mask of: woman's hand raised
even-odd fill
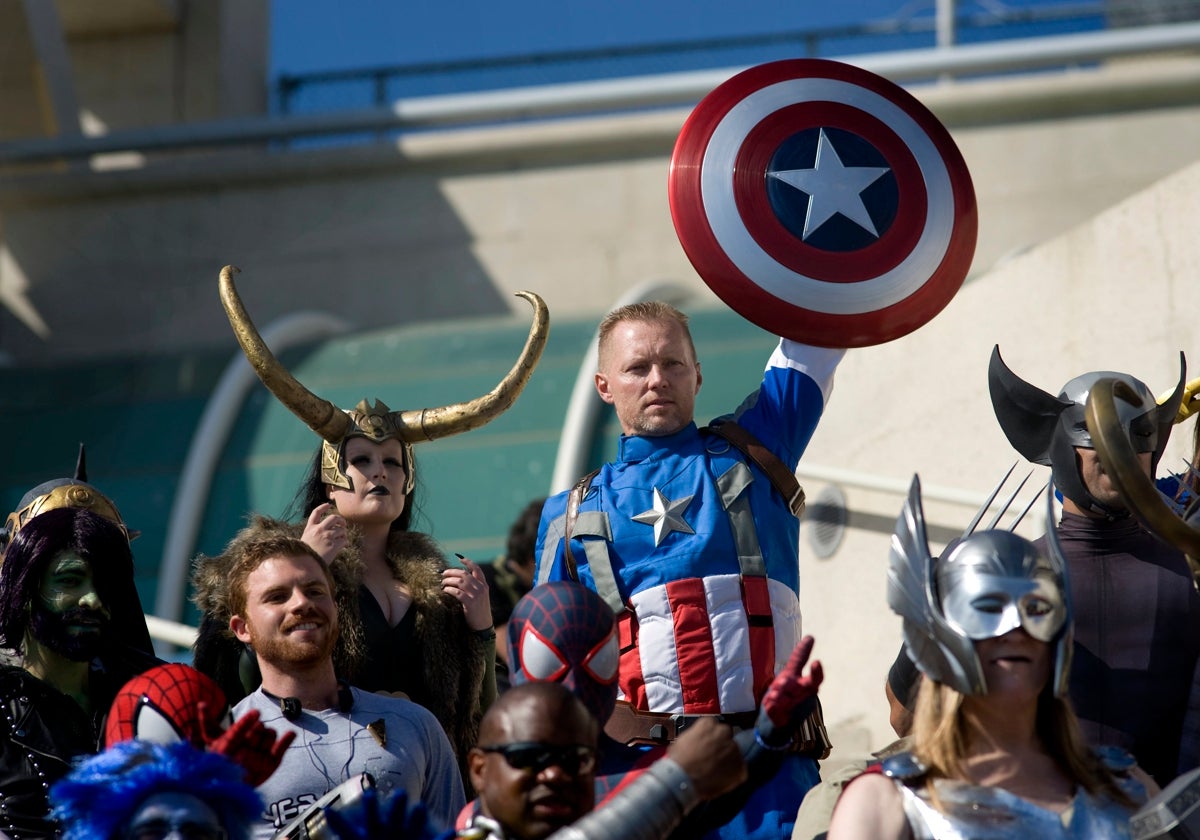
[[[485,630],[493,626],[489,592],[485,577],[478,564],[460,555],[456,555],[465,568],[449,568],[443,571],[442,587],[444,591],[452,595],[462,604],[469,628],[478,631]]]
[[[308,517],[301,539],[318,553],[327,563],[331,563],[337,555],[348,543],[346,519],[338,514],[332,504],[326,503],[316,507]]]

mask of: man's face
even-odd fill
[[[579,765],[580,755],[595,755],[595,724],[581,706],[548,708],[547,703],[529,702],[510,710],[503,722],[480,734],[480,748],[522,744],[530,745],[530,751],[524,755],[515,752],[512,758],[478,748],[471,751],[469,759],[471,781],[479,792],[482,812],[501,824],[509,835],[520,840],[541,840],[589,812],[594,804],[594,766]],[[541,752],[551,764],[525,768],[515,767],[509,762],[526,763],[522,759]]]
[[[1108,474],[1104,470],[1103,466],[1095,450],[1075,447],[1078,469],[1086,488],[1092,497],[1114,510],[1122,510],[1126,507]],[[1146,475],[1151,478],[1151,452],[1142,452],[1137,454],[1139,464]]]
[[[99,653],[108,634],[111,615],[97,592],[90,563],[72,551],[63,551],[50,561],[40,580],[38,592],[31,607],[29,634],[35,642],[69,660],[79,662],[89,661]]]
[[[627,435],[664,436],[677,432],[693,420],[695,399],[702,382],[700,368],[682,327],[676,321],[622,321],[614,327],[600,353],[600,369],[595,376],[595,384],[600,397],[615,408],[623,432]]]
[[[164,792],[148,796],[130,818],[126,830],[120,835],[131,840],[164,840],[173,834],[185,840],[225,840],[226,833],[219,816],[209,804],[195,795],[181,792]]]
[[[282,669],[315,665],[331,655],[338,633],[337,616],[328,578],[316,559],[304,555],[267,558],[247,576],[245,614],[231,617],[230,628],[239,640],[250,645],[260,659]]]

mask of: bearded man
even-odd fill
[[[382,798],[404,790],[408,802],[423,802],[433,820],[448,826],[465,802],[462,782],[450,743],[431,712],[405,699],[362,691],[338,680],[332,655],[339,631],[330,570],[318,554],[302,541],[276,534],[240,544],[230,567],[229,596],[230,631],[253,650],[263,678],[260,687],[234,706],[235,719],[257,709],[264,724],[281,734],[296,733],[275,772],[258,788],[267,808],[254,833],[258,837],[270,838],[334,788],[365,773],[370,775]]]
[[[65,506],[32,516],[19,530],[8,545],[0,571],[0,645],[11,650],[14,664],[0,666],[0,822],[0,831],[15,838],[57,837],[59,829],[49,815],[47,788],[70,771],[73,758],[98,752],[104,731],[105,715],[117,691],[128,679],[158,662],[149,651],[128,642],[149,639],[134,582],[133,562],[126,530],[112,519],[88,509]]]

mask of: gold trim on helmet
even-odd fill
[[[10,543],[22,527],[35,517],[48,511],[63,508],[87,509],[111,521],[119,527],[127,540],[131,539],[131,535],[114,503],[93,488],[82,484],[65,484],[60,485],[37,497],[20,509],[9,514],[5,526],[6,541]]]
[[[436,408],[400,411],[393,411],[378,400],[370,407],[364,399],[353,411],[345,411],[309,391],[282,365],[265,344],[244,308],[232,278],[240,269],[227,265],[220,271],[219,286],[221,299],[239,345],[258,376],[275,397],[322,438],[322,475],[325,483],[348,489],[350,484],[344,470],[343,449],[347,437],[363,436],[377,442],[394,437],[406,446],[409,491],[414,480],[410,445],[468,431],[483,426],[511,407],[527,383],[545,347],[549,331],[549,316],[544,301],[533,292],[517,292],[534,307],[534,320],[522,352],[512,368],[493,390],[470,401]]]
[[[378,444],[393,438],[399,440],[403,447],[404,468],[406,473],[405,495],[411,494],[415,484],[415,468],[413,457],[412,445],[399,437],[400,432],[393,420],[393,413],[382,401],[376,400],[372,407],[363,399],[353,410],[347,411],[352,423],[351,427],[339,445],[324,441],[322,445],[321,466],[321,479],[323,483],[348,490],[352,489],[346,472],[345,453],[346,442],[354,437],[364,437]]]

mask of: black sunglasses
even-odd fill
[[[177,836],[183,840],[227,840],[227,834],[222,827],[209,824],[187,821],[179,823],[164,819],[152,819],[130,827],[125,834],[126,840],[165,840],[170,837]]]
[[[535,742],[517,742],[508,744],[477,747],[484,753],[500,753],[509,765],[514,769],[539,773],[551,766],[555,766],[572,776],[593,771],[596,765],[596,750],[584,745],[553,745]]]

